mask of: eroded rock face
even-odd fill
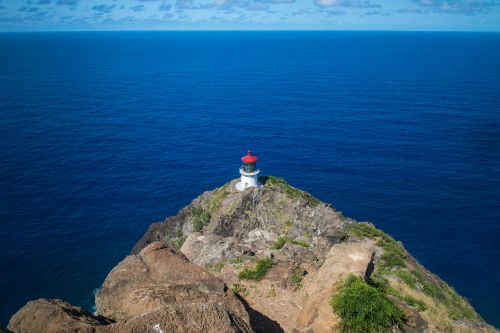
[[[195,303],[219,303],[224,305],[237,316],[248,322],[248,316],[243,306],[235,296],[226,286],[223,281],[215,277],[200,267],[190,263],[183,254],[160,242],[156,242],[143,249],[139,254],[129,256],[117,265],[109,274],[96,296],[96,308],[98,314],[117,320],[128,320],[166,305],[173,304],[180,306]]]
[[[132,249],[131,254],[137,254],[144,248],[150,244],[155,242],[164,240],[167,232],[173,234],[179,229],[182,229],[183,225],[184,225],[186,220],[190,218],[191,214],[191,207],[187,206],[180,210],[178,214],[174,216],[168,218],[166,222],[158,222],[151,224],[145,234],[139,240]]]
[[[187,245],[183,250],[191,261],[205,264],[223,259],[230,254],[257,252],[265,247],[269,248],[278,235],[284,235],[291,239],[301,239],[314,246],[319,260],[323,260],[330,246],[342,239],[343,234],[342,229],[349,222],[330,206],[312,198],[309,194],[294,188],[285,183],[267,182],[262,188],[250,188],[242,192],[236,190],[235,185],[238,180],[234,180],[215,190],[204,193],[183,209],[175,216],[169,218],[163,223],[155,223],[151,225],[146,233],[134,247],[131,253],[136,254],[146,245],[164,238],[168,234],[173,235],[179,232],[187,238]],[[201,244],[194,237],[200,235],[193,230],[194,209],[201,209],[206,212],[209,218],[201,233],[207,237]],[[205,252],[198,253],[206,258],[197,257],[196,247],[213,248],[220,243],[224,238],[225,253],[219,252],[218,256],[207,258]],[[226,242],[232,238],[238,241],[231,244]]]
[[[213,234],[204,235],[199,233],[192,233],[186,240],[181,248],[181,252],[191,261],[196,264],[202,266],[220,261],[226,259],[239,256],[249,250],[249,248],[242,245],[239,239],[232,237],[225,237]]]
[[[1,332],[28,333],[128,333],[132,332],[149,333],[173,332],[180,333],[197,333],[201,332],[214,333],[254,333],[247,322],[234,314],[222,304],[214,303],[196,303],[180,306],[169,304],[160,307],[154,310],[126,321],[115,322],[103,317],[97,317],[79,308],[59,300],[52,300],[41,299],[30,302],[13,316],[9,324],[10,331],[0,330]]]
[[[192,262],[198,265],[203,266],[220,262],[224,260],[242,256],[269,256],[275,239],[278,236],[261,229],[255,229],[248,233],[245,238],[240,239],[235,237],[224,237],[219,235],[211,234],[193,233],[188,236],[180,250]]]
[[[230,332],[233,333],[253,333],[249,323],[234,314],[222,304],[212,303],[194,303],[178,306],[170,304],[161,307],[147,313],[147,314],[135,317],[125,322],[113,325],[103,332],[116,333],[128,333],[132,332],[151,333],[167,332],[186,333],[197,333],[201,332],[214,333]]]
[[[36,332],[53,333],[72,332],[87,333],[93,333],[96,327],[110,324],[112,321],[102,317],[98,317],[80,308],[73,306],[66,302],[59,300],[38,299],[34,301],[30,301],[13,316],[9,322],[8,329],[16,333],[32,333]]]

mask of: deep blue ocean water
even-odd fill
[[[276,175],[334,205],[346,215],[359,220],[370,220],[402,242],[418,260],[468,298],[485,319],[500,328],[500,33],[329,32],[94,32],[90,33],[44,33],[0,34],[0,326],[26,301],[40,297],[59,298],[90,309],[93,304],[93,293],[108,273],[129,251],[151,223],[172,215],[198,195],[237,177],[240,159],[250,147],[258,156],[262,173]]]

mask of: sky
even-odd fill
[[[491,31],[500,32],[500,0],[0,0],[0,31],[49,31],[100,30],[300,30],[409,30],[456,31]]]

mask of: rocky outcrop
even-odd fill
[[[128,320],[166,305],[173,304],[177,306],[188,305],[198,303],[203,304],[214,303],[223,305],[236,316],[242,318],[245,323],[249,321],[248,315],[241,303],[227,287],[223,281],[215,277],[200,267],[190,263],[183,254],[163,243],[157,241],[143,249],[139,254],[128,256],[111,271],[96,295],[96,308],[98,314],[116,320]]]
[[[231,312],[221,304],[213,303],[201,304],[197,303],[180,306],[167,304],[125,321],[114,322],[101,316],[97,317],[79,308],[59,300],[49,300],[41,299],[30,302],[13,316],[9,324],[9,328],[12,332],[21,333],[126,333],[134,332],[149,333],[171,332],[182,333],[197,333],[201,332],[218,333],[252,333],[253,331],[248,323]]]
[[[301,191],[292,187],[282,180],[274,177],[265,177],[260,180],[266,185],[261,188],[250,188],[242,192],[235,190],[236,179],[213,191],[204,193],[176,215],[167,219],[164,223],[155,223],[151,225],[145,234],[134,247],[131,253],[136,254],[145,246],[155,241],[180,234],[186,236],[192,235],[197,231],[202,231],[203,236],[211,237],[210,241],[205,238],[203,247],[210,246],[216,247],[217,243],[222,245],[223,249],[217,248],[220,252],[224,252],[226,256],[251,255],[273,243],[278,235],[284,235],[291,240],[299,239],[313,245],[319,260],[323,259],[330,247],[344,237],[343,229],[349,221],[336,211],[329,205],[323,203],[306,192]],[[201,244],[191,244],[203,239],[189,239],[184,251],[189,251],[188,257],[192,262],[203,263],[213,262],[222,259],[222,253],[212,258],[199,259],[188,246]],[[205,212],[206,221],[204,221],[202,230],[194,230],[193,221],[199,211]]]
[[[400,313],[400,320],[386,326],[393,332],[496,332],[493,328],[485,323],[468,303],[443,281],[423,267],[404,249],[403,245],[368,223],[358,223],[344,216],[329,205],[275,177],[262,177],[262,188],[249,188],[242,192],[235,190],[236,179],[211,192],[205,192],[166,221],[152,224],[127,257],[110,272],[96,295],[97,316],[58,300],[39,300],[29,303],[11,318],[8,329],[14,332],[95,332],[99,333],[152,332],[227,332],[306,333],[339,332],[343,318],[331,307],[331,301],[347,279],[356,279]]]
[[[10,319],[8,329],[17,333],[24,333],[39,332],[50,333],[73,332],[90,333],[94,332],[96,327],[108,325],[113,321],[102,317],[95,316],[88,312],[82,309],[60,300],[55,300],[40,299],[29,302]]]
[[[248,323],[240,317],[236,316],[223,305],[216,303],[194,303],[180,306],[176,306],[171,304],[165,305],[145,314],[111,326],[102,331],[102,333],[128,333],[132,332],[151,333],[171,332],[182,333],[197,333],[201,332],[216,333],[252,333],[254,332]],[[98,329],[97,333],[101,332]]]
[[[100,332],[104,333],[147,332],[183,332],[187,333],[210,332],[234,332],[249,333],[253,332],[249,322],[249,316],[244,306],[222,280],[215,277],[202,268],[191,263],[182,253],[161,242],[157,242],[149,245],[136,255],[128,256],[110,272],[96,296],[97,316],[59,300],[48,300],[42,299],[30,302],[11,318],[8,328],[16,333]]]

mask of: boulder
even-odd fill
[[[93,333],[96,327],[110,324],[111,320],[99,316],[95,316],[88,312],[78,307],[73,306],[66,302],[59,300],[38,299],[34,301],[29,302],[15,314],[12,317],[9,322],[8,329],[16,333],[34,333],[38,332],[49,333],[63,333],[68,332],[89,333]]]
[[[221,303],[231,312],[246,322],[250,321],[248,315],[240,301],[236,297],[226,286],[223,281],[215,277],[200,267],[190,263],[186,257],[178,251],[161,242],[156,242],[143,249],[139,254],[128,256],[111,271],[96,295],[96,308],[98,314],[117,320],[124,321],[170,304],[183,305],[194,303]]]

